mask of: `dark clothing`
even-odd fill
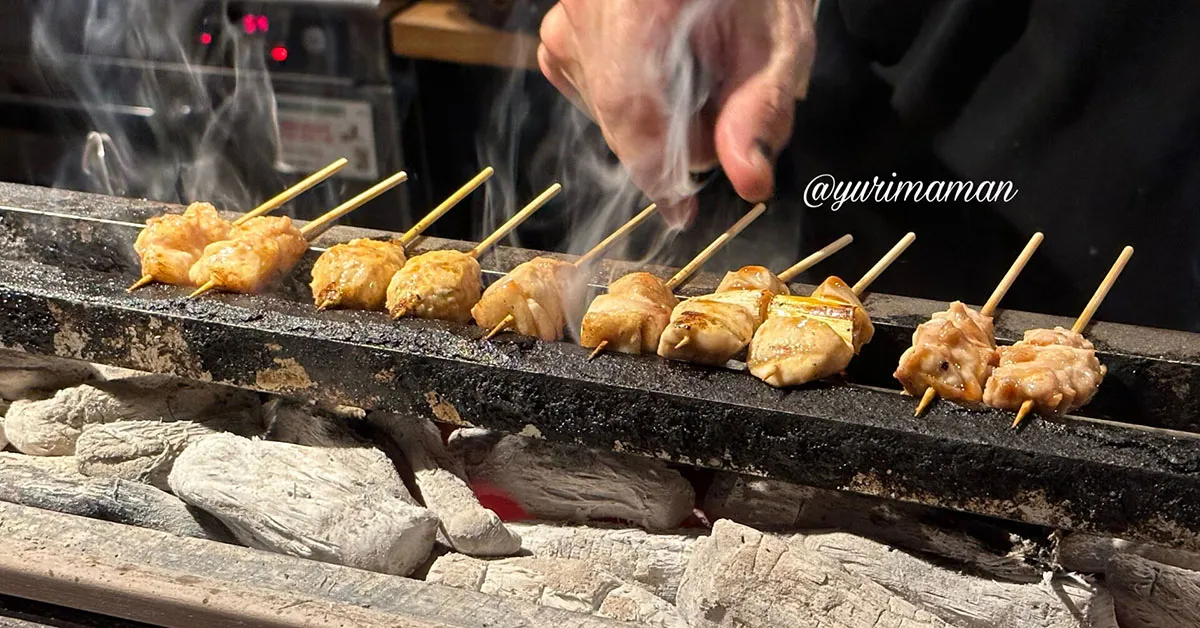
[[[779,163],[779,205],[801,216],[803,251],[810,251],[849,231],[856,243],[812,273],[814,279],[835,271],[852,280],[907,231],[917,232],[918,240],[872,289],[899,294],[981,304],[1033,232],[1043,230],[1047,239],[1007,297],[1002,307],[1076,316],[1125,244],[1133,245],[1137,252],[1096,319],[1192,330],[1200,327],[1200,4],[1186,0],[1148,2],[1033,0],[823,0],[818,17],[818,54],[808,98],[799,105],[796,132]],[[1008,204],[849,203],[838,212],[804,207],[800,193],[815,175],[826,173],[847,181],[889,177],[895,171],[899,180],[1012,180],[1020,193]]]

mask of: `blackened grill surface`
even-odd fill
[[[303,268],[278,295],[219,295],[188,301],[182,289],[155,285],[129,296],[123,290],[136,276],[129,244],[136,233],[130,227],[0,211],[0,312],[0,345],[32,352],[47,353],[365,407],[416,411],[444,422],[473,424],[674,460],[699,466],[748,472],[818,486],[891,497],[1043,525],[1086,530],[1200,549],[1200,464],[1198,436],[1081,419],[1037,420],[1018,433],[1007,429],[1012,415],[998,412],[968,412],[940,403],[919,420],[911,416],[914,400],[886,390],[843,384],[821,384],[788,392],[772,389],[743,373],[665,362],[653,356],[612,355],[587,363],[586,350],[568,343],[548,343],[507,335],[483,344],[479,328],[419,320],[391,321],[378,312],[315,312],[303,290]],[[1154,369],[1177,374],[1170,384],[1188,386],[1196,371],[1195,335],[1099,324],[1090,334],[1104,347],[1111,374],[1105,386],[1135,387],[1142,378],[1156,384]],[[880,329],[853,378],[870,382],[871,370],[893,365],[914,326],[943,304],[874,294],[868,301]],[[136,222],[163,209],[161,205],[0,185],[0,204]],[[1005,312],[999,321],[1003,336],[1026,326],[1070,325],[1068,320]],[[490,269],[507,269],[537,252],[500,249],[484,263]],[[1178,417],[1155,412],[1135,417],[1145,423],[1192,428],[1196,413]],[[1173,340],[1176,348],[1169,359],[1128,351]],[[333,230],[325,241],[349,239],[360,230]],[[704,275],[692,289],[711,289],[717,275]],[[1139,370],[1131,379],[1119,372],[1122,363]],[[1195,403],[1183,390],[1178,403]],[[425,242],[428,247],[465,243]]]

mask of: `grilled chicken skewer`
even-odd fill
[[[909,232],[852,287],[836,277],[828,277],[809,297],[777,296],[770,303],[766,320],[754,333],[750,346],[747,364],[752,374],[772,386],[783,387],[804,384],[842,371],[873,335],[873,326],[858,296],[896,260],[915,239],[915,234]]]
[[[143,276],[127,289],[132,292],[155,281],[175,285],[192,285],[189,278],[190,267],[202,256],[205,247],[211,243],[227,239],[233,226],[239,225],[250,219],[270,212],[320,183],[347,165],[349,160],[342,158],[321,169],[240,217],[232,225],[220,216],[212,205],[207,203],[192,203],[182,215],[168,214],[149,219],[146,226],[139,234],[134,247],[140,259]]]
[[[915,330],[912,345],[901,357],[895,375],[908,395],[923,395],[913,416],[919,416],[939,396],[962,405],[975,406],[981,403],[985,384],[999,359],[993,331],[993,314],[1001,301],[1043,240],[1043,233],[1034,234],[998,285],[985,305],[977,312],[956,300],[946,311],[937,313]]]
[[[201,286],[188,297],[193,298],[215,289],[227,292],[254,293],[264,290],[291,270],[304,254],[310,239],[315,237],[335,221],[406,180],[408,175],[402,171],[391,176],[300,228],[296,227],[289,217],[257,216],[233,228],[228,239],[207,245],[200,259],[189,270],[190,281]]]
[[[520,334],[536,336],[545,341],[561,340],[567,321],[567,314],[582,296],[582,283],[579,276],[580,269],[599,257],[614,243],[638,227],[657,211],[657,205],[651,204],[574,262],[570,263],[547,257],[538,257],[519,265],[497,282],[489,286],[471,312],[478,324],[489,329],[486,340],[507,329]]]
[[[383,241],[361,238],[335,245],[320,255],[313,266],[310,286],[316,307],[320,310],[335,308],[373,310],[384,310],[387,299],[387,289],[392,278],[406,263],[405,247],[422,234],[427,228],[490,178],[494,172],[493,168],[487,167],[431,211],[404,234],[389,241]]]
[[[387,289],[387,310],[394,319],[409,316],[465,323],[471,319],[471,308],[479,301],[482,291],[482,272],[477,258],[507,235],[561,191],[561,185],[554,183],[470,251],[441,250],[428,252],[410,258],[392,278]]]
[[[988,380],[983,395],[983,402],[994,408],[1018,411],[1011,428],[1016,429],[1031,411],[1036,410],[1042,414],[1055,416],[1071,412],[1091,402],[1106,372],[1106,367],[1098,362],[1093,345],[1082,336],[1083,332],[1133,254],[1133,248],[1126,246],[1071,329],[1037,329],[1026,331],[1022,341],[999,349],[999,363]]]

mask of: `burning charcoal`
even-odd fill
[[[343,417],[329,416],[313,406],[281,398],[275,398],[263,405],[263,416],[266,427],[266,439],[274,441],[316,447],[358,447],[364,445],[354,434]]]
[[[1132,554],[1160,563],[1194,571],[1200,571],[1200,553],[1113,538],[1081,533],[1068,533],[1058,544],[1056,554],[1060,564],[1064,569],[1084,573],[1104,573],[1110,558],[1117,554]]]
[[[640,587],[623,581],[580,560],[525,557],[487,561],[458,554],[446,554],[435,561],[427,577],[428,582],[456,588],[465,589],[571,611],[590,614],[659,628],[686,628],[687,624],[671,604]]]
[[[989,576],[1019,582],[1039,582],[1044,571],[1033,564],[1037,550],[1033,543],[1011,533],[998,523],[971,516],[920,505],[797,485],[779,481],[730,473],[717,473],[706,494],[703,509],[710,520],[728,519],[762,530],[792,531],[809,530],[841,530],[906,549],[935,555],[966,566]]]
[[[96,370],[86,363],[72,360],[24,353],[16,351],[0,350],[0,397],[7,400],[44,399],[60,388],[76,385],[99,378]]]
[[[176,461],[168,482],[181,499],[218,517],[232,529],[239,540],[255,548],[391,574],[407,575],[430,554],[438,524],[436,516],[413,504],[390,460],[380,451],[367,448],[319,448],[241,438],[227,433],[208,436],[188,447]]]
[[[450,438],[450,450],[461,459],[472,482],[484,483],[504,492],[531,516],[542,519],[576,521],[612,519],[630,522],[651,530],[672,529],[691,514],[695,498],[692,486],[677,472],[660,461],[511,435],[500,437],[475,430],[459,430]]]
[[[254,393],[218,386],[189,383],[172,378],[148,377],[123,381],[86,384],[58,391],[52,398],[38,401],[15,401],[6,414],[6,434],[13,446],[23,453],[47,456],[74,454],[76,441],[85,425],[131,420],[167,421],[172,420],[194,420],[204,422],[215,429],[225,429],[241,433],[257,430],[260,423],[257,397]]]
[[[1111,557],[1105,569],[1107,576],[1106,581],[1116,601],[1117,616],[1122,628],[1193,628],[1200,625],[1200,572],[1169,566],[1131,554],[1118,554]]]
[[[669,602],[674,602],[679,585],[698,536],[681,531],[668,534],[652,534],[636,528],[577,526],[548,523],[510,523],[509,527],[521,536],[523,549],[536,557],[558,558],[582,560],[598,569],[639,585]]]
[[[216,433],[213,429],[191,421],[160,422],[154,421],[120,421],[114,423],[85,426],[76,443],[76,453],[80,472],[91,477],[110,477],[149,484],[165,491],[169,491],[167,479],[175,460],[185,448],[198,439]]]
[[[369,418],[370,423],[397,445],[412,470],[424,504],[438,516],[443,525],[438,535],[446,537],[443,541],[458,552],[474,556],[508,556],[520,552],[522,544],[521,538],[511,531],[494,512],[483,507],[464,479],[465,474],[456,460],[447,454],[437,427],[425,418],[374,412]]]
[[[78,473],[76,460],[70,456],[44,458],[11,453],[0,453],[0,501],[153,529],[177,535],[231,542],[234,538],[222,524],[203,512],[193,511],[182,501],[151,486],[114,479],[89,478]]]

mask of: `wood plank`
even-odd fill
[[[391,42],[393,52],[398,56],[467,64],[526,69],[537,69],[537,56],[538,38],[529,34],[503,31],[474,21],[463,6],[454,0],[421,0],[400,12],[391,21]]]
[[[0,535],[6,547],[0,554],[0,593],[171,628],[260,626],[272,628],[355,626],[360,627],[461,626],[587,628],[611,628],[625,624],[397,577],[212,542],[0,502]]]

